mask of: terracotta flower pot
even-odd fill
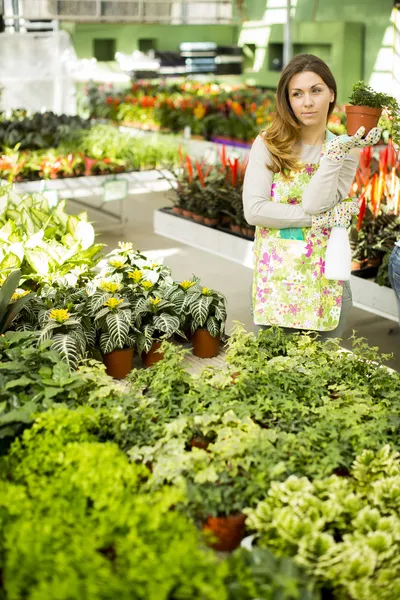
[[[212,358],[218,355],[219,351],[220,340],[220,336],[214,337],[205,329],[199,329],[192,335],[193,350],[193,354],[198,357],[203,358]]]
[[[121,379],[125,378],[132,369],[133,365],[134,350],[132,347],[127,349],[117,349],[107,354],[103,354],[103,361],[106,367],[106,371],[108,375],[112,377],[117,379]]]
[[[245,530],[245,524],[246,516],[240,513],[223,517],[208,517],[202,529],[204,533],[211,532],[218,540],[210,544],[215,550],[222,551],[232,551],[238,547],[244,536]]]
[[[177,206],[173,206],[172,210],[175,214],[180,215],[184,214],[183,213],[183,209]]]
[[[196,213],[194,213],[193,216],[193,220],[198,223],[203,224],[204,224],[204,218],[203,216]]]
[[[204,224],[208,226],[214,227],[219,224],[219,219],[215,218],[212,218],[204,217]]]
[[[192,218],[193,214],[192,212],[185,209],[182,209],[182,213],[185,218],[189,218],[190,219]]]
[[[241,232],[241,227],[238,225],[232,224],[231,222],[230,227],[230,228],[232,232],[240,234]]]
[[[161,342],[154,341],[149,352],[142,352],[142,359],[143,365],[147,368],[151,367],[154,364],[158,362],[163,359],[163,354],[159,352],[155,352],[161,347]]]
[[[356,106],[348,105],[345,107],[347,118],[347,135],[354,135],[361,126],[365,126],[365,135],[373,128],[377,126],[378,121],[383,110],[379,108],[372,108],[364,106]]]

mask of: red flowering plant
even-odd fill
[[[389,285],[386,275],[388,259],[396,241],[400,236],[400,165],[397,154],[390,140],[388,145],[379,151],[375,151],[370,147],[362,149],[360,156],[360,162],[356,172],[356,176],[349,195],[359,198],[360,210],[357,221],[352,227],[350,234],[353,260],[364,265],[381,264],[377,278],[379,283]]]
[[[253,230],[246,222],[243,214],[242,197],[243,183],[247,160],[227,156],[225,145],[219,152],[219,162],[213,165],[207,164],[203,161],[194,160],[189,156],[183,157],[181,153],[181,167],[180,172],[175,174],[176,180],[174,187],[174,193],[173,204],[179,210],[185,210],[212,220],[214,226],[221,220],[228,221],[242,233],[246,235],[251,235]]]

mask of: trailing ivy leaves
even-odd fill
[[[94,361],[74,372],[70,370],[57,351],[51,348],[52,339],[38,345],[38,332],[8,332],[0,338],[0,454],[6,450],[13,439],[28,425],[32,423],[34,414],[46,410],[56,402],[74,406],[87,402],[95,402],[106,397],[110,400],[120,397],[123,388],[105,374],[103,365]]]

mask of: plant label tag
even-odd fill
[[[124,200],[128,195],[128,180],[126,179],[107,180],[103,185],[103,202],[109,202],[113,201]]]

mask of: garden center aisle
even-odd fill
[[[172,274],[175,279],[190,278],[193,273],[201,277],[202,281],[209,287],[217,289],[226,295],[228,303],[227,333],[231,328],[233,321],[237,320],[243,323],[248,331],[252,331],[253,327],[249,306],[250,302],[251,270],[241,265],[211,254],[156,235],[153,230],[153,213],[156,209],[171,205],[165,192],[130,195],[125,201],[124,214],[127,220],[123,233],[117,227],[110,231],[107,226],[107,231],[98,234],[98,241],[107,244],[110,250],[120,241],[129,241],[142,251],[153,251],[155,256],[161,251],[165,251],[165,262],[172,270]],[[353,307],[345,335],[343,346],[350,349],[351,343],[348,339],[353,330],[368,340],[369,344],[378,346],[383,353],[394,353],[394,358],[387,364],[400,371],[400,334],[388,335],[389,329],[395,327],[395,323],[376,315]],[[105,222],[102,216],[100,221],[98,215],[89,213],[89,217],[93,220],[97,232]]]

